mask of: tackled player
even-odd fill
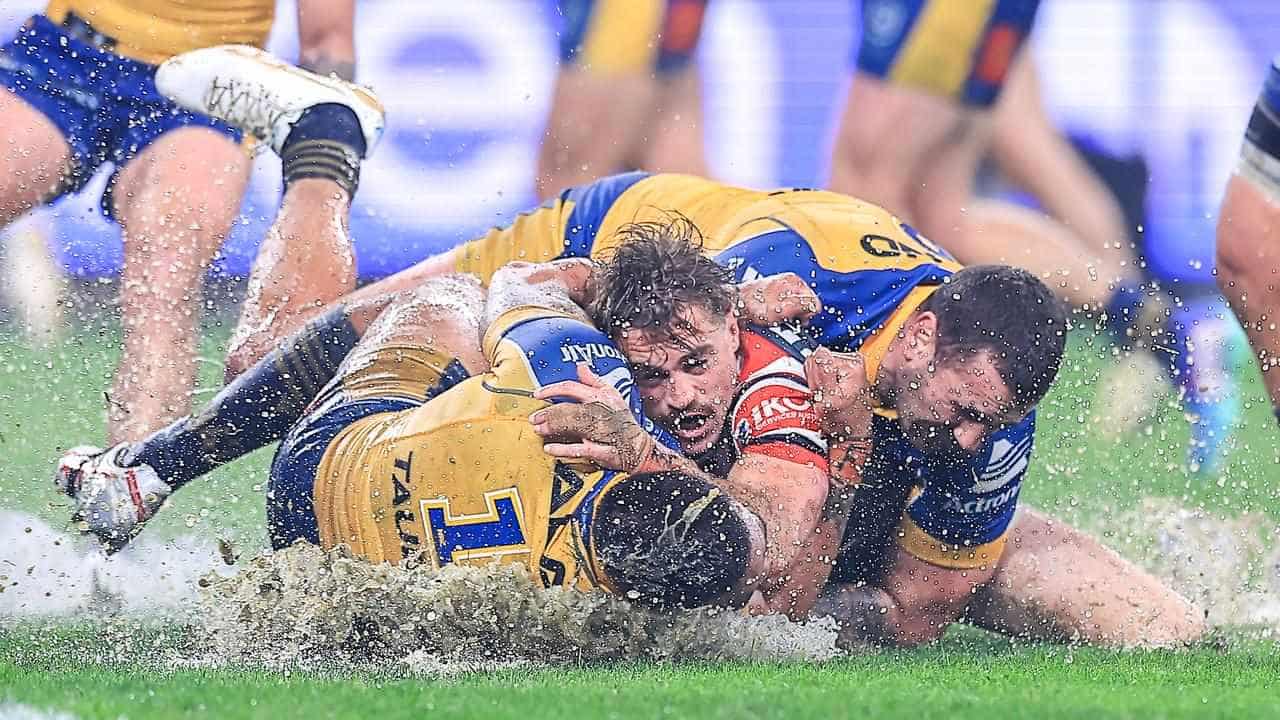
[[[831,587],[829,610],[846,619],[849,638],[906,644],[931,640],[965,612],[977,623],[1019,634],[1124,645],[1179,643],[1199,637],[1204,625],[1190,605],[1155,580],[1075,530],[1031,512],[1013,514],[1031,450],[1035,406],[1054,378],[1065,341],[1065,314],[1044,285],[1027,273],[1004,267],[962,268],[939,248],[879,208],[833,193],[806,191],[758,192],[684,176],[647,176],[639,173],[609,178],[564,192],[556,201],[520,217],[510,226],[350,295],[343,301],[353,308],[389,292],[412,291],[434,276],[467,270],[488,281],[506,261],[611,255],[629,236],[621,228],[669,223],[673,211],[688,218],[706,235],[702,249],[742,279],[796,270],[818,293],[824,308],[810,323],[817,341],[840,352],[859,351],[857,356],[820,352],[811,357],[833,398],[854,378],[866,383],[881,406],[868,430],[844,434],[854,454],[847,466],[880,474],[859,499],[835,569],[839,578],[857,584]],[[734,385],[741,334],[698,319],[677,338],[646,332],[616,336],[637,318],[628,311],[596,319],[621,342],[649,385],[640,387],[652,415],[680,433],[687,449],[696,452],[718,439]],[[199,106],[202,87],[220,74],[257,82],[265,95],[280,99],[279,116],[296,118],[308,105],[355,101],[257,61],[250,54],[213,49],[171,63],[176,94]],[[682,338],[715,338],[715,348],[691,355]],[[106,462],[152,465],[163,461],[108,452]],[[196,464],[223,451],[215,445],[182,456]],[[256,348],[272,347],[279,327],[266,327]],[[125,519],[134,524],[155,506],[147,506]],[[93,493],[81,493],[78,505],[92,505]],[[286,121],[275,134],[291,131]]]

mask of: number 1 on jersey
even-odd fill
[[[518,491],[513,487],[484,493],[486,511],[474,514],[455,514],[450,511],[450,498],[442,497],[420,501],[421,510],[427,538],[439,566],[460,562],[530,553],[523,525],[523,509]]]

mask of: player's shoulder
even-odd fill
[[[741,360],[739,382],[744,383],[769,376],[786,375],[804,381],[804,360],[816,348],[816,343],[803,326],[796,324],[781,324],[768,327],[751,325],[743,327],[740,343]]]

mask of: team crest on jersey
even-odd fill
[[[627,400],[631,401],[634,388],[634,382],[632,374],[626,366],[617,368],[599,377],[603,382],[613,387]]]
[[[975,471],[974,476],[975,483],[969,491],[983,494],[993,492],[1003,487],[1021,475],[1027,469],[1032,443],[1032,438],[1029,434],[1016,442],[1001,438],[994,443],[986,467],[980,472]]]

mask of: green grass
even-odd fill
[[[414,677],[395,667],[281,673],[259,668],[199,667],[172,662],[190,651],[191,637],[184,629],[18,625],[0,631],[0,715],[8,702],[89,717],[487,717],[842,717],[847,716],[933,718],[970,717],[1271,717],[1280,715],[1280,652],[1272,641],[1234,639],[1225,647],[1177,652],[1119,652],[1010,643],[971,631],[952,632],[939,646],[910,652],[880,652],[819,665],[700,664],[509,670],[447,678]],[[1177,409],[1166,403],[1145,432],[1120,438],[1095,418],[1094,394],[1110,362],[1083,337],[1076,337],[1057,388],[1041,406],[1036,457],[1022,499],[1087,526],[1120,517],[1151,495],[1226,515],[1252,511],[1280,521],[1280,437],[1254,368],[1243,369],[1246,409],[1236,449],[1222,478],[1200,479],[1180,471],[1187,431]],[[0,508],[28,511],[54,524],[65,523],[67,508],[48,482],[52,462],[67,445],[100,441],[103,433],[103,394],[116,360],[118,333],[111,328],[82,332],[49,350],[34,350],[5,337],[0,346]],[[270,454],[265,450],[185,489],[147,531],[162,536],[202,532],[236,539],[241,548],[263,545],[263,486]],[[224,332],[214,330],[204,347],[206,387],[217,383]]]
[[[692,664],[514,669],[437,679],[412,676],[403,671],[358,669],[290,674],[249,668],[174,668],[165,654],[184,644],[181,631],[150,632],[127,649],[141,660],[83,662],[84,657],[116,655],[121,631],[106,639],[91,627],[51,632],[21,629],[0,636],[0,700],[92,717],[127,718],[442,717],[510,718],[619,717],[827,718],[831,717],[990,718],[1151,718],[1275,717],[1280,711],[1280,658],[1274,645],[1255,641],[1237,643],[1229,652],[1207,649],[1179,652],[1115,652],[1076,648],[1021,646],[964,632],[933,648],[909,652],[885,651],[819,664]]]

